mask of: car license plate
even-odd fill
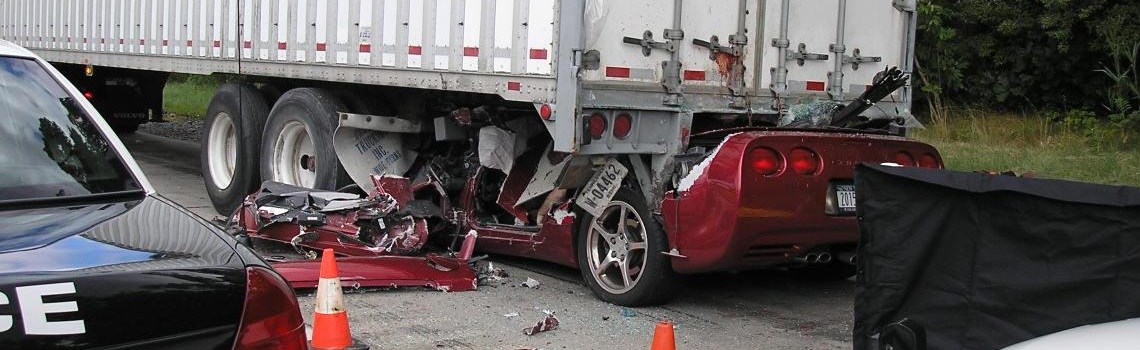
[[[838,212],[842,214],[852,214],[856,212],[855,191],[854,185],[850,184],[834,185],[835,195]]]
[[[582,190],[575,202],[577,206],[581,208],[593,216],[600,216],[620,187],[622,181],[628,172],[628,169],[615,159],[611,159],[598,171],[593,176]]]

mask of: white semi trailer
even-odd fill
[[[858,108],[859,118],[828,123],[839,107],[856,105],[886,67],[900,67],[903,79],[914,64],[915,0],[673,0],[39,0],[0,0],[0,38],[27,47],[54,64],[86,92],[112,123],[127,132],[161,111],[162,89],[169,73],[227,75],[232,82],[217,89],[208,109],[200,159],[207,190],[218,212],[229,213],[266,179],[328,191],[354,185],[368,190],[373,173],[413,177],[431,172],[445,195],[459,198],[469,191],[474,205],[454,203],[449,221],[464,227],[466,211],[478,211],[471,220],[528,228],[517,236],[482,233],[480,247],[495,251],[493,242],[538,242],[537,228],[557,204],[578,201],[574,210],[599,220],[627,188],[641,199],[622,201],[645,216],[640,241],[651,245],[637,271],[649,271],[659,264],[684,272],[786,264],[832,242],[814,241],[781,251],[781,262],[694,263],[684,249],[682,221],[662,208],[706,182],[716,183],[710,161],[735,138],[779,136],[782,144],[758,156],[745,148],[725,163],[745,168],[768,160],[777,166],[773,179],[798,168],[801,161],[817,162],[816,175],[839,171],[821,183],[793,178],[777,181],[803,198],[835,198],[834,181],[849,181],[856,161],[896,161],[898,137],[910,115],[910,86],[889,89],[873,108]],[[631,304],[663,300],[645,289],[662,287],[653,275],[641,280],[610,277],[629,288],[606,288],[604,267],[574,254],[595,291],[608,300]],[[820,138],[857,138],[866,152],[831,159]],[[511,177],[522,170],[529,181],[509,206],[504,205]],[[603,175],[622,177],[613,184],[606,180],[593,195],[582,189],[587,181]],[[537,165],[523,161],[530,149],[548,157]],[[462,186],[465,178],[491,193]],[[612,162],[622,171],[594,171]],[[584,251],[575,237],[566,249]],[[664,244],[646,237],[669,234]],[[925,155],[910,154],[913,166]],[[497,179],[479,171],[501,171]],[[841,185],[839,198],[851,198]],[[737,192],[747,191],[737,178]]]

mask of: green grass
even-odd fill
[[[1134,144],[1138,137],[1135,131],[1123,131],[1106,126],[1095,131],[1076,131],[1065,128],[1041,116],[982,116],[971,113],[949,117],[945,121],[928,123],[927,129],[917,131],[914,137],[938,148],[948,169],[964,171],[990,170],[997,171],[1011,170],[1019,174],[1032,171],[1037,177],[1115,185],[1140,186],[1140,149]]]
[[[175,115],[175,119],[184,118],[201,118],[205,115],[208,104],[214,92],[221,82],[216,79],[172,76],[166,85],[163,94],[163,107],[166,113]]]

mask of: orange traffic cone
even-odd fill
[[[663,321],[658,323],[656,327],[652,344],[650,350],[675,350],[676,348],[675,344],[674,327],[669,321]]]
[[[332,249],[324,249],[321,262],[318,286],[316,295],[312,337],[310,345],[316,349],[345,349],[351,347],[353,343],[350,333],[346,310],[337,270],[335,257]]]

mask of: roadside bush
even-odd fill
[[[1140,2],[1128,0],[918,0],[919,22],[916,53],[919,64],[919,98],[925,98],[932,118],[938,118],[943,106],[950,103],[978,104],[1000,111],[1080,109],[1094,111],[1103,116],[1110,114],[1100,108],[1105,104],[1106,91],[1115,90],[1117,83],[1095,72],[1099,67],[1117,74],[1128,72],[1135,82],[1140,72],[1127,70],[1127,60],[1104,62],[1105,57],[1115,57],[1140,41]]]

